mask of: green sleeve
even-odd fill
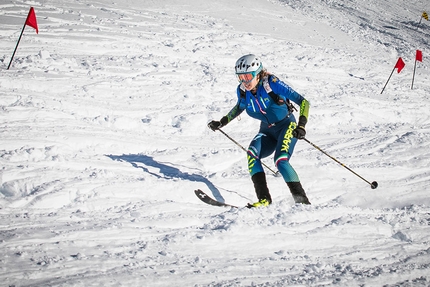
[[[308,117],[309,111],[309,106],[310,106],[309,102],[305,99],[303,99],[300,106],[300,113],[298,125],[299,126],[304,128],[306,125]]]

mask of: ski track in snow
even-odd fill
[[[271,0],[267,1],[146,1],[124,0],[114,1],[7,1],[0,3],[0,63],[2,67],[0,81],[0,280],[8,286],[430,286],[430,253],[429,164],[430,120],[428,108],[430,75],[428,66],[430,25],[425,19],[418,27],[419,14],[428,9],[421,1],[320,1]],[[235,103],[236,82],[232,67],[239,56],[250,52],[260,55],[268,69],[306,96],[311,104],[307,138],[369,181],[377,180],[380,186],[374,191],[363,181],[305,142],[300,142],[291,161],[298,173],[313,205],[295,206],[283,180],[267,173],[274,204],[267,209],[221,208],[205,205],[194,194],[194,189],[201,188],[219,200],[242,207],[255,199],[243,151],[219,133],[210,131],[205,125],[212,119],[220,119]],[[258,128],[256,122],[245,115],[225,127],[224,131],[246,147]],[[6,69],[30,5],[35,8],[39,26],[39,34],[27,26],[10,71]],[[400,74],[394,73],[384,92],[380,93],[398,57],[403,57],[407,65]],[[424,61],[417,64],[414,90],[410,89],[416,48],[423,51]],[[264,162],[272,167],[272,158]]]

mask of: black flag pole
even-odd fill
[[[385,89],[385,88],[387,85],[393,73],[396,68],[398,69],[398,73],[400,73],[400,72],[405,66],[405,64],[402,58],[400,57],[399,57],[388,79],[381,92],[381,95]]]
[[[392,76],[393,73],[396,68],[397,67],[394,67],[387,81],[382,90],[380,94],[382,94],[386,87],[389,81]]]
[[[9,64],[7,68],[8,71],[11,65],[16,52],[21,39],[26,25],[28,23],[24,23],[24,25],[22,29],[21,33],[17,42],[15,49],[13,53]]]

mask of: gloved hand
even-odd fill
[[[297,126],[293,131],[292,134],[295,138],[300,139],[304,139],[306,135],[306,133],[305,126],[307,122],[307,118],[305,116],[301,115],[300,114],[299,120]]]
[[[221,127],[222,127],[222,125],[220,121],[218,121],[212,120],[212,121],[208,123],[208,127],[212,130],[215,131]]]
[[[214,131],[215,131],[220,128],[228,124],[229,120],[228,120],[227,116],[223,116],[220,121],[216,121],[212,120],[212,121],[208,123],[208,127]]]
[[[306,135],[306,131],[304,127],[300,126],[297,126],[296,129],[294,129],[292,133],[295,138],[300,139],[304,139]]]

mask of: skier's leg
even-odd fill
[[[255,174],[251,177],[251,178],[253,182],[256,194],[259,201],[260,202],[266,199],[269,205],[272,201],[271,196],[268,188],[267,185],[266,177],[264,172],[259,172]]]
[[[270,204],[272,201],[269,190],[267,184],[265,173],[261,163],[261,159],[273,153],[276,144],[274,140],[262,133],[258,133],[251,142],[248,151],[248,169],[252,179],[257,197],[260,203],[265,200]]]
[[[281,134],[278,140],[278,144],[276,148],[275,155],[275,164],[283,177],[288,186],[293,197],[296,203],[310,204],[305,192],[301,184],[298,176],[296,172],[289,162],[294,150],[297,139],[292,136],[292,132],[296,126],[296,122],[290,122]]]
[[[311,204],[308,198],[307,197],[305,192],[300,182],[287,182],[287,184],[289,188],[295,202],[296,203],[307,204]]]

